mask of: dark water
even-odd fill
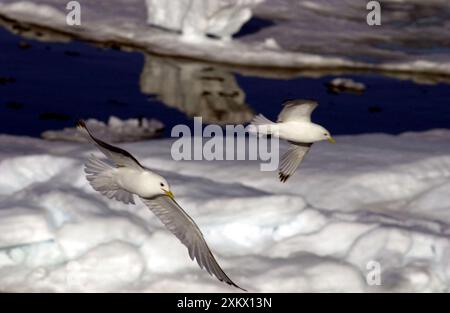
[[[324,85],[336,76],[324,76],[318,79],[301,77],[289,79],[263,78],[249,75],[238,70],[232,72],[214,65],[185,61],[168,60],[143,54],[139,52],[125,52],[118,49],[104,49],[80,42],[62,43],[47,43],[22,38],[0,28],[0,133],[35,136],[48,129],[60,129],[73,125],[78,118],[95,118],[106,121],[111,114],[122,118],[143,117],[160,119],[166,126],[165,136],[169,136],[171,127],[180,123],[192,125],[192,116],[203,116],[206,122],[235,123],[246,122],[254,112],[260,112],[274,120],[280,109],[281,102],[287,99],[302,98],[317,99],[321,104],[313,114],[313,120],[323,125],[335,134],[386,133],[400,133],[406,131],[418,131],[436,128],[450,128],[450,88],[449,84],[419,85],[407,80],[399,80],[377,75],[345,75],[367,85],[367,90],[361,95],[349,93],[333,94]]]

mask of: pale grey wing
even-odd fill
[[[87,127],[84,121],[80,120],[77,124],[77,128],[87,136],[99,149],[103,154],[111,160],[119,167],[128,167],[138,169],[142,169],[143,167],[130,153],[125,150],[109,144],[93,136]]]
[[[286,182],[289,177],[293,175],[300,164],[308,152],[312,144],[307,144],[291,143],[289,149],[283,156],[280,163],[279,168],[279,178],[282,183]]]
[[[298,121],[304,121],[311,122],[311,115],[314,110],[318,105],[318,103],[314,101],[308,100],[291,100],[283,104],[284,108],[279,114],[277,122]]]
[[[206,269],[210,275],[216,276],[220,281],[224,281],[228,284],[244,290],[233,282],[220,267],[209,248],[200,230],[191,217],[171,198],[167,196],[158,196],[151,199],[141,198],[145,205],[147,205],[150,209],[161,221],[188,249],[189,254],[192,260],[195,258],[200,267]]]

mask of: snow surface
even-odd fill
[[[265,1],[253,9],[255,16],[275,24],[232,41],[224,41],[205,38],[200,40],[184,36],[155,27],[150,27],[147,22],[147,10],[145,0],[101,0],[81,2],[81,26],[67,26],[66,21],[66,0],[0,0],[0,15],[16,20],[56,30],[82,38],[100,42],[116,42],[127,44],[160,54],[206,60],[237,65],[248,65],[262,67],[301,68],[318,69],[341,68],[357,70],[369,70],[450,75],[450,60],[448,50],[448,35],[450,27],[448,0],[435,0],[426,2],[415,0],[383,0],[382,26],[368,26],[366,22],[367,10],[365,1],[355,0],[319,0],[313,1],[289,0]],[[204,19],[196,19],[200,23]]]
[[[169,157],[172,139],[156,140],[122,145],[147,165],[167,177],[179,202],[198,223],[220,263],[233,280],[252,292],[352,291],[359,292],[397,291],[450,291],[450,130],[435,130],[422,133],[410,133],[394,136],[379,134],[337,137],[337,145],[322,143],[315,145],[300,169],[287,184],[278,183],[276,173],[259,171],[259,163],[247,161],[174,161]],[[0,291],[113,291],[234,292],[238,291],[211,277],[190,260],[186,250],[140,202],[135,206],[127,206],[103,197],[90,188],[83,174],[82,164],[95,149],[88,144],[51,142],[38,139],[1,135],[0,144]],[[370,286],[366,283],[367,265],[371,261],[380,262],[382,272],[381,286]]]

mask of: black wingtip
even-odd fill
[[[85,121],[81,119],[79,120],[78,120],[76,124],[77,128],[87,129],[85,128],[87,128],[86,125]]]
[[[247,292],[249,291],[245,289],[236,285],[235,286],[235,287],[245,292]]]
[[[282,183],[285,183],[288,179],[290,176],[290,175],[283,174],[282,172],[279,172],[279,178]]]
[[[227,284],[231,286],[235,287],[245,292],[247,292],[249,291],[239,286],[230,280],[231,281],[227,281]]]

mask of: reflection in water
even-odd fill
[[[190,117],[202,116],[205,123],[229,124],[246,123],[252,118],[253,112],[245,101],[245,93],[238,85],[233,74],[217,67],[192,61],[178,61],[146,55],[145,60],[145,65],[142,72],[140,82],[141,91],[146,94],[156,94],[158,99],[168,106],[176,108]]]

